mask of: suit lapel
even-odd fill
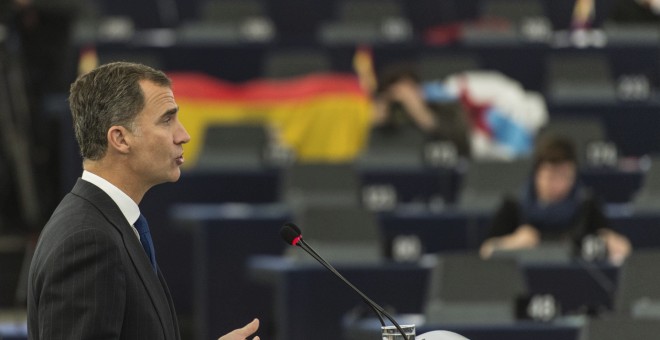
[[[125,247],[134,266],[149,295],[153,305],[157,312],[167,339],[171,338],[175,328],[172,324],[174,322],[173,317],[174,312],[170,308],[168,295],[165,294],[164,286],[161,282],[158,276],[154,271],[148,257],[130,225],[115,202],[102,190],[94,185],[83,180],[79,179],[71,192],[86,199],[96,206],[106,218],[121,234]]]

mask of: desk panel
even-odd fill
[[[277,328],[276,340],[291,339],[298,340],[311,339],[337,339],[341,337],[342,320],[347,313],[362,303],[359,297],[335,278],[325,269],[319,265],[301,264],[279,257],[258,256],[249,259],[249,273],[254,280],[272,285],[275,289],[274,304]],[[431,266],[430,264],[412,264],[378,263],[380,264],[336,265],[337,269],[373,300],[383,306],[390,306],[398,313],[422,313]],[[599,283],[580,265],[570,263],[562,265],[526,264],[521,267],[527,280],[530,295],[552,293],[566,312],[580,311],[582,306],[612,306],[612,296],[601,294]],[[598,268],[615,284],[616,269],[612,267]],[[515,337],[516,330],[502,329],[503,333]]]
[[[456,171],[447,169],[437,169],[391,170],[383,169],[379,170],[371,169],[360,169],[362,183],[363,187],[371,185],[391,185],[396,191],[398,202],[428,202],[433,199],[441,198],[446,203],[455,202],[458,186],[459,175]]]
[[[356,309],[366,310],[361,298],[347,286],[319,264],[296,263],[288,259],[273,257],[256,257],[249,260],[249,274],[257,281],[273,285],[274,289],[274,305],[277,328],[275,339],[304,340],[308,339],[323,340],[335,340],[341,338],[341,319],[347,313]],[[390,263],[374,264],[336,265],[337,269],[350,281],[373,300],[385,308],[395,308],[396,312],[409,313],[417,312],[422,303],[429,272],[417,266]]]

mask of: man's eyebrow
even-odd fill
[[[161,117],[170,116],[171,116],[175,114],[179,111],[179,107],[178,106],[176,107],[168,110],[164,113],[163,113]]]

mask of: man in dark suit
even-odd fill
[[[44,228],[39,240],[30,269],[28,288],[28,331],[30,339],[118,339],[179,340],[180,335],[173,303],[163,276],[158,267],[148,225],[140,213],[138,204],[149,189],[155,185],[178,180],[183,162],[183,145],[191,139],[178,119],[178,107],[174,99],[169,78],[161,72],[143,65],[120,62],[104,65],[81,77],[72,85],[69,99],[73,118],[75,133],[83,159],[83,174],[69,194],[65,196]],[[257,330],[259,322],[256,318],[251,323],[220,338],[224,340],[245,339]]]

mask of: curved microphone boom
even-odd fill
[[[287,244],[294,246],[299,246],[320,263],[356,292],[363,300],[375,313],[379,319],[382,326],[385,326],[383,315],[393,324],[402,335],[404,340],[409,339],[399,324],[395,321],[393,317],[380,306],[369,298],[351,283],[332,266],[326,261],[310,246],[303,240],[301,231],[294,223],[287,223],[280,229],[280,235]]]
[[[280,229],[280,235],[287,244],[303,248],[306,252],[334,274],[341,280],[348,285],[354,290],[358,292],[365,303],[371,308],[378,318],[382,326],[385,326],[385,322],[380,311],[373,305],[376,304],[363,294],[332,266],[326,261],[312,248],[303,240],[301,231],[298,226],[292,223],[287,223]]]

